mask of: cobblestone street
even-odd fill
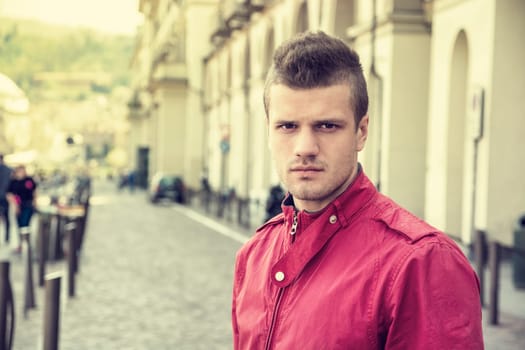
[[[220,235],[177,211],[172,204],[150,205],[143,192],[117,192],[108,184],[96,183],[85,242],[76,281],[76,297],[67,298],[66,275],[62,279],[62,301],[60,339],[60,349],[68,350],[97,349],[231,349],[230,313],[232,272],[235,252],[241,243]],[[21,258],[15,257],[12,262],[11,278],[15,291],[17,318],[14,349],[38,349],[41,343],[44,294],[42,288],[36,287],[37,310],[30,310],[27,320],[22,317],[23,271]],[[64,270],[63,264],[56,264],[47,270]]]
[[[117,192],[114,183],[96,182],[79,270],[76,280],[76,297],[68,298],[64,262],[48,264],[47,272],[58,271],[63,272],[60,339],[59,345],[61,350],[166,349],[231,349],[230,303],[231,299],[231,285],[235,253],[249,234],[211,217],[204,217],[198,210],[169,203],[153,205],[148,202],[144,192]],[[525,292],[513,292],[509,281],[510,271],[507,264],[502,271],[501,305],[500,326],[487,325],[488,311],[484,310],[484,333],[487,350],[512,350],[525,349]],[[22,311],[24,274],[22,256],[9,254],[3,246],[0,253],[11,260],[11,279],[15,293],[16,323],[14,349],[23,350],[42,349],[44,289],[37,286],[35,265],[35,287],[37,308],[30,311],[25,320]]]

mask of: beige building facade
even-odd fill
[[[129,118],[130,126],[128,150],[131,161],[130,167],[138,170],[139,180],[144,185],[155,172],[162,172],[183,175],[190,186],[196,188],[199,184],[199,177],[203,168],[204,122],[202,108],[202,60],[210,48],[210,38],[214,23],[217,19],[217,1],[194,1],[140,0],[138,9],[144,16],[144,23],[137,39],[135,51],[131,61],[131,67],[134,73],[132,85],[134,93],[129,105]]]
[[[147,149],[148,172],[164,171],[181,173],[192,188],[199,189],[201,176],[207,176],[213,192],[220,193],[233,189],[249,212],[252,225],[260,223],[264,216],[264,203],[270,187],[278,182],[268,150],[265,116],[262,101],[264,81],[275,47],[294,34],[307,30],[321,30],[341,37],[360,54],[370,93],[370,136],[360,159],[366,172],[382,192],[444,231],[470,244],[474,229],[482,229],[505,244],[511,244],[513,224],[525,210],[525,160],[523,155],[525,127],[523,120],[525,93],[525,67],[519,64],[525,57],[525,48],[518,34],[525,32],[525,2],[518,0],[384,0],[164,1],[142,0],[139,8],[146,18],[132,63],[136,78],[134,83],[136,102],[130,110],[131,131],[130,152]]]

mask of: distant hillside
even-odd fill
[[[111,78],[106,89],[111,89],[120,85],[128,85],[130,73],[129,66],[135,38],[127,36],[102,34],[92,30],[57,26],[34,21],[9,19],[0,17],[0,71],[15,81],[31,98],[39,95],[36,90],[42,85],[35,84],[34,78],[38,73],[47,72],[81,73],[86,72],[109,74]]]

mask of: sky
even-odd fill
[[[0,17],[9,17],[31,19],[36,19],[45,22],[75,26],[80,26],[92,28],[104,32],[118,34],[123,34],[132,35],[136,34],[137,25],[141,23],[141,16],[138,10],[138,0],[0,0]]]

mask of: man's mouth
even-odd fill
[[[290,169],[290,172],[295,173],[297,173],[303,175],[318,173],[323,171],[323,169],[319,167],[309,166],[301,166],[297,167],[294,167]]]

